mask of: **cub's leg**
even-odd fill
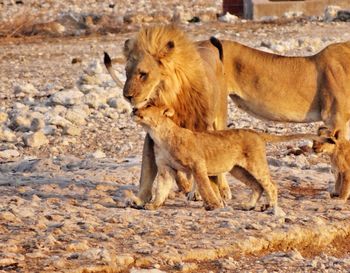
[[[341,173],[337,172],[336,177],[335,188],[333,192],[331,194],[332,199],[334,197],[339,197],[340,192],[342,185],[342,177]]]
[[[176,183],[180,191],[181,191],[187,195],[188,194],[192,191],[193,185],[194,184],[193,181],[192,177],[188,177],[185,172],[177,171],[176,176]]]
[[[211,186],[211,183],[208,176],[206,167],[205,163],[197,163],[194,167],[193,171],[193,175],[195,180],[197,183],[200,195],[201,195],[204,201],[204,205],[207,210],[210,210],[223,207],[223,203],[221,201],[217,196]]]
[[[153,183],[157,174],[157,166],[155,160],[154,145],[153,141],[149,135],[147,134],[145,138],[143,149],[142,160],[141,172],[140,183],[140,188],[137,197],[139,201],[135,203],[130,206],[138,208],[144,206],[144,204],[150,201],[152,197],[152,189]]]
[[[239,166],[236,166],[231,169],[230,174],[234,177],[242,182],[252,189],[252,193],[250,197],[250,201],[242,203],[241,206],[243,210],[251,210],[255,209],[256,204],[261,197],[261,196],[263,192],[263,188],[262,187],[252,175],[243,168]]]
[[[350,193],[350,171],[345,171],[347,172],[342,173],[342,181],[341,186],[339,190],[339,198],[346,202],[349,197]]]
[[[145,205],[145,209],[151,210],[155,210],[163,204],[167,198],[172,188],[173,184],[175,181],[175,173],[172,169],[165,167],[159,167],[158,171],[157,182],[155,191],[154,198],[151,202]]]
[[[217,184],[220,191],[221,198],[226,201],[232,199],[232,194],[228,183],[226,177],[224,173],[217,175]]]
[[[262,156],[256,157],[255,160],[252,157],[247,167],[247,171],[254,176],[257,181],[262,187],[266,192],[269,203],[268,203],[267,207],[271,208],[272,212],[275,216],[282,217],[286,215],[281,208],[279,208],[277,199],[278,199],[277,187],[275,183],[271,179],[265,154]]]

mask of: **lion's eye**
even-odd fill
[[[144,81],[145,80],[147,79],[148,75],[148,73],[141,71],[139,73],[139,78]]]

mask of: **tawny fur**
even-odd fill
[[[269,200],[268,204],[276,214],[280,212],[277,206],[277,185],[271,180],[266,157],[266,141],[277,142],[303,138],[315,139],[317,135],[305,134],[281,136],[262,133],[246,129],[237,129],[214,131],[196,132],[177,126],[170,118],[174,112],[164,107],[148,107],[135,111],[136,121],[141,124],[154,140],[155,146],[157,167],[167,179],[160,179],[157,187],[163,187],[166,182],[165,189],[158,190],[159,194],[148,207],[153,209],[159,207],[164,201],[168,193],[169,185],[175,169],[194,177],[207,209],[214,209],[222,206],[212,189],[209,182],[208,176],[216,175],[225,172],[229,172],[235,177],[252,188],[253,193],[249,202],[242,207],[246,209],[253,209],[265,189]]]
[[[227,115],[227,99],[228,95],[224,75],[223,66],[218,49],[210,43],[211,47],[198,46],[187,38],[183,32],[174,26],[164,26],[146,27],[141,29],[135,38],[126,41],[124,47],[124,54],[127,60],[126,67],[126,80],[123,91],[124,96],[129,100],[135,109],[140,108],[148,104],[159,106],[165,105],[175,110],[172,120],[179,126],[196,131],[203,131],[209,129],[226,129]],[[140,185],[138,196],[140,201],[137,205],[141,206],[151,200],[153,182],[157,173],[157,168],[154,162],[153,140],[147,135],[144,144]],[[220,196],[227,200],[231,198],[230,190],[224,176],[220,173],[218,181]],[[180,187],[187,188],[191,186],[180,172],[176,179]],[[111,66],[107,61],[107,67],[113,78],[117,78]]]
[[[335,137],[333,137],[331,132],[323,131],[319,130],[320,140],[314,141],[313,148],[316,153],[324,153],[330,156],[333,173],[335,174],[335,188],[332,197],[338,197],[345,202],[347,201],[350,195],[350,141],[343,138],[339,138],[339,134],[337,132]]]
[[[223,48],[225,77],[230,96],[236,104],[244,110],[262,119],[286,122],[309,122],[322,121],[334,132],[339,131],[341,137],[348,137],[350,113],[350,42],[332,44],[313,56],[301,57],[287,57],[260,51],[232,41],[222,41]],[[202,46],[213,47],[208,41],[203,41]]]

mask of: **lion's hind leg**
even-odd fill
[[[231,175],[245,184],[252,189],[252,193],[248,202],[245,202],[241,204],[241,208],[244,210],[251,210],[255,209],[257,203],[261,197],[263,192],[263,188],[262,187],[257,181],[248,171],[243,168],[239,166],[235,166],[231,169],[230,173]]]

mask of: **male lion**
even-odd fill
[[[335,175],[335,189],[333,193],[332,192],[332,197],[338,197],[345,202],[346,202],[350,195],[350,141],[343,139],[339,139],[339,131],[336,132],[334,136],[331,136],[331,133],[321,128],[321,131],[319,128],[319,134],[321,138],[313,143],[313,150],[317,153],[324,153],[329,155],[331,159],[332,168]]]
[[[227,115],[227,99],[228,95],[224,75],[222,60],[222,50],[220,42],[214,38],[211,39],[210,46],[198,47],[187,38],[185,34],[173,25],[165,26],[146,27],[141,29],[135,38],[126,41],[124,47],[124,54],[127,60],[125,69],[127,79],[124,86],[123,94],[131,103],[136,110],[148,104],[155,105],[165,105],[175,110],[172,120],[179,126],[196,131],[203,131],[209,129],[226,129]],[[142,206],[151,200],[152,194],[152,185],[157,173],[157,169],[154,156],[153,141],[147,134],[146,136],[143,149],[140,188],[138,195],[139,201],[137,206]],[[222,173],[213,184],[214,189],[217,182],[222,198],[231,199],[231,191]],[[185,177],[180,171],[177,176],[177,181],[180,187],[191,188],[186,183]],[[105,64],[113,79],[118,80],[112,68],[109,57],[105,54]]]
[[[155,198],[152,203],[147,204],[146,208],[154,209],[160,206],[166,199],[173,183],[174,171],[179,170],[189,175],[193,175],[207,210],[223,206],[212,191],[208,176],[217,175],[224,172],[228,172],[251,188],[253,192],[249,201],[241,206],[246,210],[254,209],[264,190],[266,191],[268,202],[267,207],[270,207],[275,215],[281,216],[284,212],[277,206],[277,185],[271,180],[266,155],[266,142],[277,142],[303,138],[316,139],[317,135],[304,134],[281,136],[262,133],[246,129],[236,129],[212,131],[196,132],[177,126],[169,117],[174,116],[174,111],[165,107],[152,107],[135,110],[135,120],[143,126],[154,142],[155,156],[159,174]]]
[[[339,131],[340,137],[348,136],[348,122],[350,118],[350,42],[339,43],[330,45],[315,55],[306,57],[289,57],[263,52],[232,41],[223,40],[222,43],[224,59],[224,68],[227,86],[233,101],[244,110],[260,118],[274,121],[289,122],[310,122],[323,121],[333,132]],[[205,41],[200,45],[208,47],[212,46],[209,42]]]

